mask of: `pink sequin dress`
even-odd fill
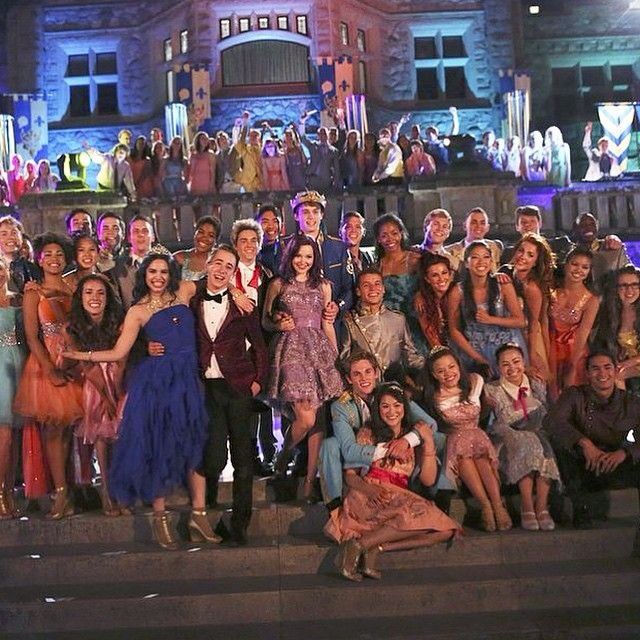
[[[390,499],[382,506],[373,505],[365,494],[350,488],[341,507],[333,512],[324,529],[326,535],[339,543],[352,538],[359,538],[366,533],[387,526],[402,531],[449,531],[456,532],[461,529],[460,525],[444,513],[432,502],[411,491],[407,487],[415,466],[414,453],[412,448],[410,460],[402,462],[384,459],[374,461],[363,479],[367,483],[383,486],[391,495]],[[360,428],[357,434],[357,444],[369,445],[374,444],[370,428]]]
[[[483,385],[483,380],[479,375],[471,373],[472,386],[468,400],[461,402],[459,396],[454,396],[438,401],[438,408],[452,429],[447,435],[447,457],[446,474],[454,482],[458,482],[458,459],[463,458],[474,458],[487,457],[497,471],[498,465],[498,459],[495,449],[488,436],[479,426],[479,420],[481,408],[480,401]]]

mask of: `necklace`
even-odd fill
[[[154,313],[170,305],[170,300],[165,298],[165,294],[162,294],[159,299],[154,299],[150,297],[147,303],[146,303],[149,310]]]

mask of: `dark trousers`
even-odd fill
[[[271,463],[274,459],[276,451],[276,439],[273,433],[273,420],[271,407],[260,402],[256,402],[256,407],[258,412],[254,421],[254,439],[259,440],[265,463]],[[257,457],[257,449],[254,456]]]
[[[582,501],[586,493],[607,489],[612,489],[628,487],[640,488],[640,464],[634,464],[632,459],[628,458],[623,462],[612,472],[598,475],[594,472],[586,469],[586,461],[581,452],[563,449],[555,451],[561,476],[565,485],[565,492],[573,503]]]
[[[242,395],[233,390],[225,379],[206,379],[205,384],[205,401],[209,417],[209,439],[205,448],[203,468],[207,481],[208,491],[217,494],[218,480],[227,462],[227,440],[229,444],[231,461],[234,468],[233,485],[233,507],[231,521],[232,529],[243,530],[247,528],[251,517],[252,503],[253,461],[252,430],[254,403],[251,395]],[[209,495],[210,501],[215,501],[218,495]]]

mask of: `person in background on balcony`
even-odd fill
[[[447,257],[425,251],[421,256],[418,271],[418,290],[414,297],[414,310],[428,351],[437,346],[447,346],[448,342],[447,315],[446,299],[454,280],[454,272]]]
[[[0,217],[0,253],[8,263],[9,271],[9,277],[8,286],[9,290],[15,293],[23,293],[26,282],[40,280],[41,272],[36,264],[22,255],[22,251],[24,239],[24,232],[22,224],[12,216],[7,215]]]
[[[7,179],[1,162],[0,165],[0,207],[6,207],[10,206],[9,197],[9,189]]]
[[[404,164],[402,155],[402,151],[398,145],[391,140],[391,134],[389,128],[384,128],[379,131],[378,142],[380,152],[376,169],[373,174],[372,179],[372,183],[386,186],[403,184],[404,180]]]
[[[553,378],[551,388],[551,397],[555,401],[563,389],[570,386],[584,383],[585,368],[584,364],[587,353],[587,342],[597,314],[600,300],[591,289],[593,281],[592,272],[592,252],[582,248],[574,248],[568,255],[561,271],[559,286],[552,291],[549,310],[550,350],[550,362]]]
[[[62,353],[67,346],[67,337],[64,330],[70,313],[72,290],[61,276],[71,255],[67,238],[51,233],[45,233],[34,240],[35,255],[43,274],[39,287],[30,288],[24,295],[24,324],[26,339],[30,352],[21,376],[14,402],[14,409],[17,414],[40,423],[45,455],[53,481],[55,491],[53,504],[48,517],[56,520],[72,515],[73,508],[67,485],[66,468],[73,425],[83,417],[82,386],[66,369]],[[27,462],[30,468],[44,468],[34,459]]]
[[[307,168],[307,182],[308,188],[322,193],[341,189],[342,184],[340,174],[339,151],[329,143],[327,127],[320,127],[317,131],[317,141],[311,141],[305,133],[305,124],[308,116],[306,112],[301,115],[298,131],[301,141],[308,151],[310,158]]]
[[[480,207],[475,207],[468,212],[463,224],[463,228],[465,232],[465,237],[457,243],[446,245],[445,250],[453,257],[453,262],[458,264],[460,269],[464,264],[463,258],[466,247],[472,242],[479,240],[484,240],[490,248],[492,259],[492,271],[497,271],[501,263],[501,256],[503,249],[503,243],[499,240],[485,239],[490,230],[490,223],[488,215],[485,210]]]
[[[43,158],[38,164],[37,175],[33,187],[33,191],[36,193],[43,193],[54,192],[60,179],[56,174],[51,173],[51,169],[49,161]]]
[[[372,178],[378,163],[378,158],[380,151],[376,137],[373,133],[367,133],[364,135],[363,156],[362,183],[364,187],[373,185]]]
[[[171,199],[182,196],[186,196],[188,192],[187,187],[188,153],[185,151],[182,137],[176,136],[170,142],[167,155],[164,162],[164,167],[162,183],[163,192],[165,196]]]
[[[381,574],[376,567],[379,554],[383,551],[429,546],[452,539],[462,528],[432,502],[409,490],[408,485],[416,466],[420,467],[419,480],[424,486],[432,486],[436,481],[438,470],[433,432],[427,423],[417,423],[413,428],[410,419],[410,409],[404,390],[396,383],[384,383],[376,390],[372,404],[370,422],[358,430],[356,441],[361,446],[375,446],[403,439],[411,432],[416,433],[420,440],[420,447],[409,450],[407,459],[400,460],[384,458],[371,461],[370,465],[361,471],[352,468],[345,470],[345,482],[349,488],[343,504],[325,527],[325,533],[341,544],[339,571],[347,579],[359,582],[363,576],[380,580]]]
[[[216,245],[221,232],[221,223],[218,218],[211,216],[202,216],[197,220],[193,239],[193,246],[191,249],[181,250],[174,253],[173,257],[181,268],[181,279],[189,281],[198,281],[206,275],[206,265],[209,257],[213,249]]]
[[[490,428],[492,440],[499,449],[500,469],[503,474],[507,484],[518,486],[521,499],[521,527],[526,530],[538,530],[549,531],[555,529],[555,524],[548,511],[548,498],[552,483],[560,481],[560,476],[553,450],[543,429],[543,420],[547,412],[546,389],[545,380],[526,376],[524,353],[518,345],[506,343],[497,349],[496,356],[501,378],[484,386],[486,400],[493,410],[494,419]]]
[[[282,248],[280,240],[283,230],[283,219],[279,208],[271,204],[266,204],[261,206],[254,219],[261,225],[263,232],[263,241],[259,253],[258,258],[262,264],[274,274],[278,272],[278,267],[280,260]]]
[[[592,348],[614,354],[618,363],[617,376],[619,386],[640,395],[640,269],[630,264],[618,270],[613,280],[605,289],[603,299],[596,317],[594,335],[591,341]]]
[[[585,133],[582,144],[583,150],[589,162],[587,171],[583,180],[588,181],[606,180],[612,178],[618,177],[622,172],[616,158],[609,150],[610,140],[605,137],[599,138],[594,149],[592,145],[591,135],[593,126],[592,122],[587,122],[584,129]]]
[[[397,141],[397,145],[400,149],[402,153],[402,157],[404,162],[408,158],[411,153],[411,143],[408,137],[404,133],[399,135]]]
[[[545,160],[545,152],[543,142],[543,137],[540,131],[531,131],[528,137],[527,144],[522,151],[522,176],[524,180],[531,182],[546,182],[547,176],[547,172]]]
[[[571,166],[570,149],[568,144],[564,142],[563,135],[560,129],[555,126],[550,126],[545,133],[545,161],[547,172],[547,183],[559,187],[568,187],[571,183]]]
[[[631,393],[616,388],[616,361],[611,354],[601,351],[592,351],[586,359],[586,384],[567,388],[555,404],[551,405],[545,420],[545,426],[555,450],[567,494],[572,501],[573,511],[573,525],[577,528],[589,528],[593,525],[586,493],[608,486],[640,488],[640,430],[637,425],[640,412],[640,399]]]
[[[448,147],[440,137],[438,127],[430,123],[425,130],[426,138],[424,142],[424,146],[425,152],[432,156],[436,164],[436,171],[443,174],[448,168],[450,163]],[[459,117],[457,108],[454,106],[449,106],[448,111],[452,119],[449,131],[445,136],[455,136],[459,134]]]
[[[200,131],[195,136],[187,167],[187,180],[189,193],[193,196],[205,196],[213,194],[217,192],[216,183],[216,155],[210,150],[209,136],[204,132]]]
[[[362,184],[362,177],[364,165],[364,160],[363,153],[360,141],[360,134],[357,130],[353,129],[348,131],[344,145],[340,154],[340,171],[344,188],[348,190],[354,188],[359,188]]]
[[[498,374],[495,352],[498,347],[507,342],[517,343],[526,354],[526,343],[521,330],[527,325],[512,282],[501,283],[491,271],[492,257],[490,246],[483,240],[477,240],[468,245],[464,254],[465,269],[463,270],[460,284],[451,289],[447,301],[447,316],[451,343],[458,351],[468,369],[493,378]]]
[[[354,286],[359,273],[364,269],[375,264],[375,257],[371,251],[361,248],[361,243],[364,237],[366,231],[364,218],[358,211],[350,211],[343,214],[340,225],[339,234],[348,251],[347,258],[347,270],[352,277]]]
[[[294,125],[286,128],[284,132],[284,146],[283,150],[285,158],[289,188],[296,192],[304,190],[306,185],[307,159],[301,146],[297,129]]]
[[[231,145],[229,137],[227,133],[223,131],[218,131],[216,135],[216,140],[218,148],[216,155],[216,185],[219,193],[237,193],[242,192],[243,187],[235,181],[235,176],[239,174],[240,160],[237,150],[234,145]]]
[[[451,234],[453,224],[451,216],[445,209],[438,208],[430,211],[426,214],[423,223],[424,238],[422,244],[413,246],[412,250],[418,253],[428,252],[444,256],[450,261],[452,267],[457,270],[459,266],[459,261],[445,249],[444,244]]]
[[[495,142],[496,138],[495,133],[491,128],[482,133],[481,144],[475,148],[475,156],[477,160],[493,168],[496,168],[496,155]],[[502,170],[499,166],[498,170]]]
[[[14,435],[22,425],[13,409],[14,398],[24,363],[25,349],[22,338],[22,312],[21,308],[22,296],[9,290],[9,260],[0,253],[0,520],[15,518],[19,515],[14,500],[15,468],[14,445]]]
[[[123,239],[126,230],[126,226],[123,219],[118,215],[112,212],[107,211],[99,215],[96,225],[100,252],[98,264],[98,268],[100,272],[105,273],[115,266],[115,260],[123,251]]]
[[[505,171],[513,172],[516,178],[520,178],[522,174],[522,150],[521,141],[518,136],[512,136],[506,139],[506,156]]]
[[[276,140],[272,138],[266,140],[263,145],[261,163],[263,189],[267,191],[288,191],[290,187],[288,178],[286,162],[284,154],[279,149]]]
[[[138,136],[135,141],[128,159],[132,172],[137,194],[139,198],[151,198],[154,194],[154,184],[150,156],[146,138],[143,136]]]
[[[158,198],[162,198],[164,194],[163,187],[163,182],[165,174],[166,154],[166,147],[162,141],[155,141],[151,148],[151,170],[154,188],[154,196]]]
[[[8,187],[8,198],[9,204],[13,205],[17,204],[26,191],[26,181],[22,171],[23,163],[22,157],[19,154],[15,153],[10,158],[10,168],[6,173],[6,179]]]
[[[241,166],[237,167],[237,171],[233,179],[243,187],[246,192],[250,193],[264,190],[262,163],[261,133],[259,129],[249,129],[249,112],[244,111],[241,118],[236,121],[236,128],[239,127],[239,134],[234,146],[238,157],[241,161]]]
[[[128,129],[123,129],[118,132],[117,139],[117,144],[121,144],[126,145],[130,150],[133,135],[132,131]]]
[[[446,474],[452,481],[464,484],[481,506],[481,523],[484,531],[507,530],[512,527],[512,521],[502,501],[498,471],[498,460],[496,451],[487,434],[479,426],[482,408],[481,398],[484,382],[480,375],[467,372],[453,352],[448,347],[436,347],[430,353],[424,375],[423,407],[437,420],[439,428],[447,434]]]
[[[24,176],[25,182],[25,193],[29,193],[34,192],[34,187],[35,181],[37,177],[37,166],[35,162],[31,159],[26,161],[25,166],[25,172]]]
[[[517,294],[520,300],[527,318],[527,326],[525,332],[531,369],[538,378],[547,382],[552,381],[552,372],[550,366],[549,305],[554,276],[555,260],[553,253],[545,238],[537,234],[526,233],[516,245],[511,263],[502,267],[500,271],[510,275]]]
[[[116,194],[125,196],[134,200],[136,197],[136,190],[131,167],[127,161],[129,153],[129,147],[120,143],[114,147],[113,152],[102,153],[94,148],[87,148],[87,151],[93,163],[100,164],[100,169],[97,176],[98,190],[115,192]]]
[[[410,143],[411,152],[409,156],[405,161],[405,174],[408,182],[415,177],[425,177],[434,176],[436,172],[436,166],[434,158],[425,152],[423,144],[419,139],[417,140],[413,139]]]

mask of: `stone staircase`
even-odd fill
[[[560,639],[587,638],[609,640],[640,638],[640,558],[632,556],[638,511],[638,492],[624,489],[599,496],[608,506],[608,518],[586,532],[560,526],[555,532],[525,532],[519,529],[490,535],[467,527],[465,537],[451,546],[383,554],[381,562],[383,581],[348,582],[336,574],[333,564],[337,549],[320,535],[327,514],[322,506],[270,503],[265,481],[254,482],[256,504],[247,548],[185,543],[180,551],[168,552],[151,543],[150,514],[142,510],[132,517],[107,518],[98,513],[81,514],[59,522],[45,521],[40,515],[0,523],[0,638],[8,640],[199,639],[363,640],[372,638],[453,640]],[[180,533],[185,536],[186,509],[178,497],[172,518]],[[454,498],[450,513],[461,521],[465,514],[465,503]],[[230,500],[230,486],[221,485],[220,500]]]

